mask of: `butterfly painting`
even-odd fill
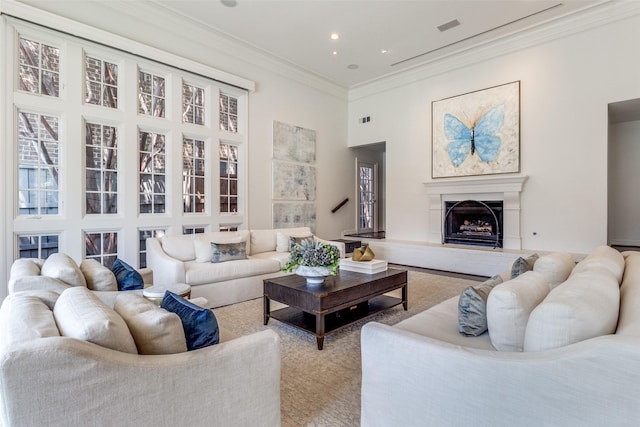
[[[432,102],[431,130],[432,134],[432,178],[441,178],[513,173],[520,172],[520,81],[516,81],[438,100]]]
[[[450,159],[457,168],[466,160],[469,155],[476,153],[481,160],[485,162],[489,162],[495,159],[498,153],[501,141],[495,134],[502,126],[504,121],[504,105],[500,104],[492,108],[478,119],[470,128],[452,114],[448,113],[444,114],[444,132],[446,137],[450,142],[447,146],[447,151]]]

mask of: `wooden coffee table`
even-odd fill
[[[323,284],[314,286],[307,286],[305,279],[295,274],[264,280],[263,312],[265,325],[272,318],[306,331],[310,332],[316,336],[318,350],[322,350],[325,335],[366,317],[400,304],[407,310],[407,271],[389,268],[386,272],[374,274],[367,274],[340,270],[337,275],[326,278]],[[270,300],[286,303],[287,307],[272,311],[270,309]],[[401,288],[401,298],[382,294]]]

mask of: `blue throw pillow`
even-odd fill
[[[160,307],[178,315],[181,319],[187,343],[187,349],[190,351],[219,343],[219,329],[217,321],[212,311],[208,309],[200,307],[169,291],[166,291]]]
[[[241,260],[247,258],[246,253],[246,242],[232,243],[213,243],[212,241],[211,246],[213,255],[211,261],[214,263],[219,263],[234,260]]]
[[[144,288],[144,281],[141,275],[132,267],[120,259],[116,259],[111,269],[114,274],[115,275],[119,291],[134,290],[139,290]]]

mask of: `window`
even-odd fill
[[[235,225],[221,225],[220,224],[219,231],[224,232],[238,231],[239,229],[238,225],[237,224]]]
[[[59,146],[58,139],[58,125],[59,121],[57,117],[19,111],[18,116],[18,170],[19,214],[24,215],[53,215],[58,213]]]
[[[245,227],[243,188],[238,195],[238,182],[246,183],[246,117],[247,91],[204,76],[218,76],[220,72],[164,52],[159,54],[165,63],[157,62],[3,15],[0,32],[9,36],[3,39],[1,92],[10,118],[0,136],[7,155],[0,158],[0,168],[9,179],[5,185],[7,234],[2,251],[13,257],[44,257],[59,251],[80,258],[94,259],[110,267],[117,256],[136,268],[147,265],[146,238],[164,233],[201,233],[218,229],[220,223],[237,230]],[[218,143],[224,138],[224,213],[219,210],[220,164]],[[217,103],[221,93],[225,93],[226,117],[234,132],[220,130]],[[197,66],[198,74],[185,71],[186,64]],[[171,67],[166,62],[180,64],[181,68]]]
[[[219,118],[220,130],[228,131],[233,133],[237,132],[238,126],[238,99],[232,96],[222,93],[220,95],[220,116]]]
[[[190,138],[183,138],[183,212],[188,213],[197,213],[205,211],[205,154],[204,141]]]
[[[59,243],[58,245],[59,236],[55,234],[48,235],[18,235],[18,244],[19,258],[37,258],[46,259],[50,255],[59,251]]]
[[[86,173],[86,214],[117,214],[117,132],[116,127],[86,122],[86,152],[85,159]]]
[[[118,254],[117,247],[117,232],[92,232],[88,233],[85,233],[85,259],[95,259],[106,267],[111,268],[116,259]]]
[[[165,136],[161,134],[140,131],[139,134],[140,160],[139,165],[140,199],[140,213],[165,213],[165,199],[166,193],[165,178]]]
[[[219,151],[220,163],[220,212],[229,213],[233,213],[238,212],[238,146],[221,143]]]
[[[20,63],[19,78],[20,90],[38,94],[46,95],[55,97],[59,96],[60,83],[59,70],[59,49],[54,47],[21,37],[19,40],[19,65]]]
[[[156,117],[165,117],[165,78],[148,73],[139,70],[139,77],[138,84],[139,92],[138,97],[139,101],[138,114],[149,115]]]
[[[204,89],[184,83],[183,84],[182,94],[183,98],[182,102],[183,108],[183,122],[201,125],[204,125],[204,117],[205,113],[204,102]]]
[[[85,61],[86,84],[85,97],[85,102],[111,108],[118,108],[118,65],[88,56],[86,56]]]

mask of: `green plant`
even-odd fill
[[[327,267],[332,275],[336,275],[338,269],[340,257],[340,250],[335,246],[321,242],[316,242],[311,239],[306,239],[292,246],[289,260],[282,269],[283,272],[292,272],[298,265],[313,267]]]

